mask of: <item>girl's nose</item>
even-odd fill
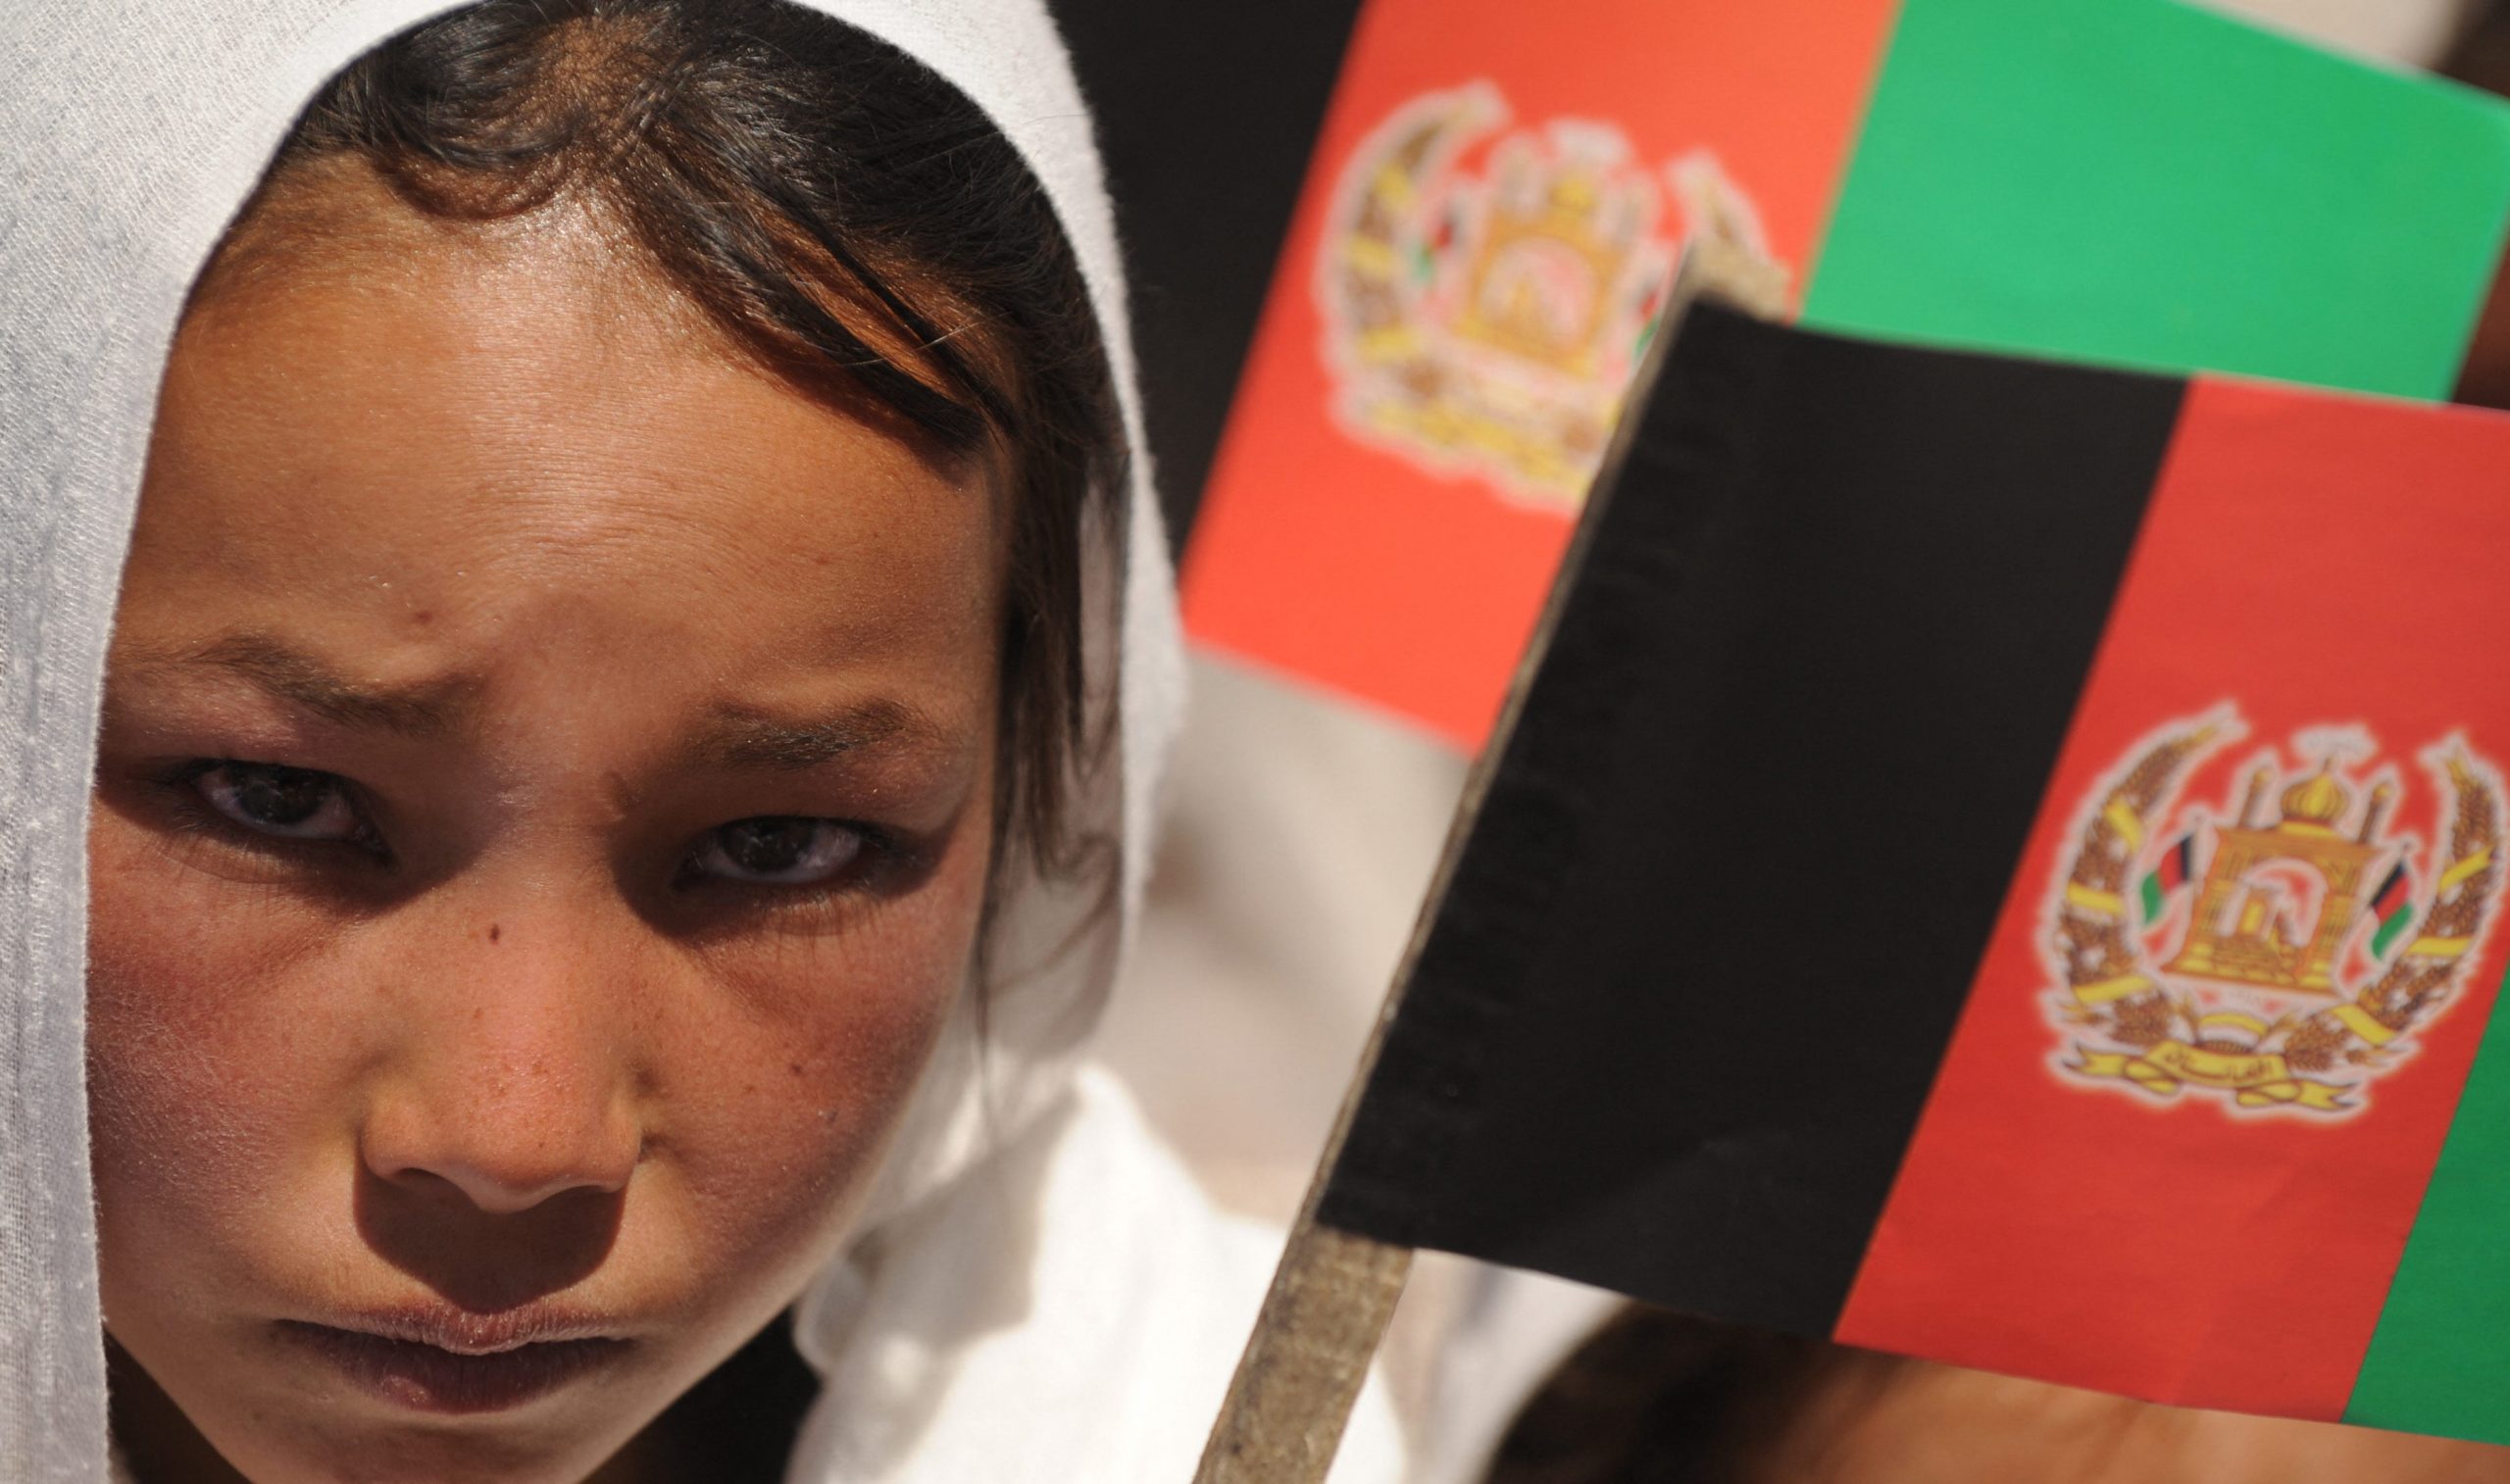
[[[570,932],[549,914],[532,914],[457,933],[429,958],[414,960],[399,1043],[373,1085],[358,1137],[360,1158],[371,1174],[413,1193],[456,1195],[484,1213],[521,1212],[569,1192],[615,1193],[624,1190],[642,1153],[644,1139],[623,999],[628,986],[618,958],[616,923],[599,932]]]

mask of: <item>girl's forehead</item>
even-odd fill
[[[169,507],[224,501],[216,530],[320,520],[332,545],[374,532],[455,540],[574,561],[619,554],[826,565],[852,554],[894,563],[990,538],[991,494],[982,469],[942,457],[879,411],[807,394],[690,328],[689,318],[611,254],[553,231],[543,245],[441,237],[412,242],[387,257],[360,253],[364,269],[267,276],[247,295],[207,294],[185,322],[171,362],[152,455],[149,497]],[[143,539],[180,532],[156,511],[145,511]],[[669,531],[683,540],[625,542]]]
[[[778,361],[792,345],[770,352],[755,332],[727,321],[722,285],[702,285],[662,266],[665,249],[649,242],[598,181],[564,190],[528,208],[472,214],[425,205],[380,163],[358,153],[329,153],[290,160],[256,193],[204,270],[185,322],[229,320],[236,309],[272,297],[329,292],[350,300],[403,293],[438,305],[466,292],[498,304],[555,298],[575,312],[576,352],[597,346],[641,359],[657,341],[758,373],[819,401],[888,429],[928,458],[946,460],[954,454],[936,435],[812,354],[808,366]],[[949,395],[929,356],[872,293],[829,261],[791,264],[760,294],[807,301],[855,337],[878,367]],[[898,261],[880,270],[890,288],[928,299],[954,317],[948,348],[1007,388],[1023,378],[983,317],[960,303],[946,275]],[[963,462],[991,461],[1004,451],[980,446],[982,452],[955,451]],[[772,234],[802,230],[786,221],[767,228]]]
[[[416,240],[356,270],[266,273],[244,294],[206,293],[183,326],[169,366],[125,591],[125,627],[177,646],[238,631],[326,630],[353,651],[423,627],[427,646],[615,663],[624,645],[649,663],[734,664],[738,655],[917,656],[942,667],[979,640],[989,667],[1003,564],[998,500],[975,462],[940,458],[890,419],[809,395],[744,362],[625,278],[616,258],[557,235],[545,247],[440,236]]]

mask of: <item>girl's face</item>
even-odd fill
[[[92,843],[91,1086],[107,1327],[214,1446],[254,1480],[580,1477],[778,1311],[835,1247],[968,970],[990,844],[1003,524],[987,471],[938,459],[877,412],[844,413],[746,368],[580,222],[444,226],[367,191],[336,211],[317,252],[273,253],[194,307],[172,355],[111,656]]]

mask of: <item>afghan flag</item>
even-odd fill
[[[2510,948],[2499,861],[2510,711],[2496,657],[2510,626],[2510,417],[2207,376],[2184,379],[1865,342],[1774,326],[1705,306],[1692,310],[1576,546],[1530,676],[1502,726],[1318,1212],[1330,1228],[1553,1272],[1702,1315],[2159,1401],[2510,1441],[2510,1017],[2493,1010]],[[2202,818],[2203,853],[2173,851],[2193,905],[2157,931],[2131,920],[2140,842],[2182,837]],[[2401,858],[2435,887],[2384,961],[2358,928],[2403,903],[2387,868]]]
[[[1369,0],[1355,30],[1186,553],[1182,602],[1201,643],[1377,705],[1472,748],[1486,734],[1658,318],[1666,270],[1689,232],[1713,220],[1788,268],[1807,322],[1836,329],[2179,371],[2207,369],[2414,397],[2447,396],[2497,261],[2510,195],[2510,108],[2469,90],[2346,61],[2175,0],[1599,0],[1566,8],[1501,0]]]
[[[2370,899],[2368,916],[2377,924],[2371,945],[2372,957],[2384,961],[2393,945],[2413,919],[2412,871],[2400,861],[2390,870]]]
[[[2155,867],[2144,875],[2137,890],[2141,919],[2147,923],[2159,922],[2170,897],[2189,880],[2192,867],[2194,835],[2190,833],[2181,836],[2163,855]]]

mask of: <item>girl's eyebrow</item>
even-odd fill
[[[717,767],[736,769],[802,770],[868,748],[892,745],[903,751],[945,752],[957,748],[950,732],[914,706],[891,697],[845,706],[820,717],[798,717],[772,716],[750,707],[724,705],[697,744],[697,755]]]
[[[237,629],[189,650],[141,652],[137,663],[150,669],[209,666],[247,680],[266,693],[338,725],[427,738],[442,736],[468,726],[474,717],[479,684],[474,676],[452,675],[400,685],[378,685],[351,680],[321,660],[264,631]]]
[[[481,683],[475,675],[453,674],[397,686],[352,681],[326,662],[264,631],[236,630],[190,648],[140,648],[130,659],[146,671],[210,668],[243,678],[267,694],[337,725],[430,739],[467,729],[475,722]],[[939,754],[957,751],[963,742],[926,712],[900,699],[882,697],[811,716],[777,715],[752,706],[724,703],[689,745],[689,755],[715,767],[742,770],[804,770],[872,747]]]

